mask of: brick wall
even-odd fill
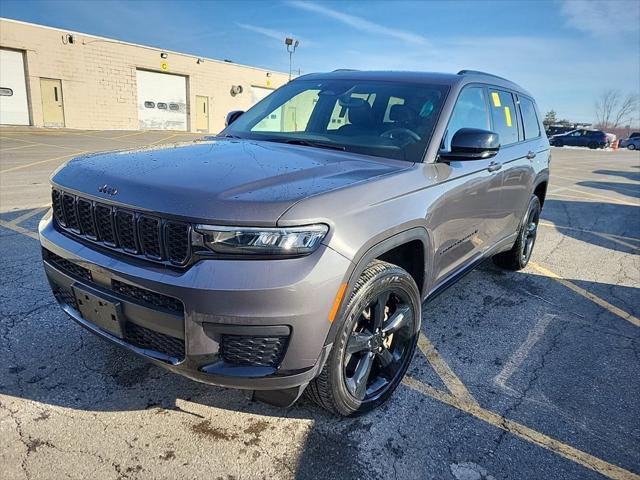
[[[208,59],[199,65],[195,56],[169,52],[167,60],[160,57],[162,50],[10,20],[0,18],[0,47],[22,50],[25,54],[31,119],[34,126],[43,126],[40,78],[61,79],[66,128],[109,130],[138,130],[136,68],[161,72],[161,62],[167,62],[169,66],[167,73],[186,75],[189,107],[194,106],[196,95],[209,97],[209,127],[211,132],[218,132],[223,128],[226,115],[230,110],[245,110],[252,105],[251,85],[276,88],[286,83],[288,76],[283,73]],[[188,107],[188,127],[195,131],[195,113]],[[242,85],[244,92],[234,97],[230,94],[232,85]],[[73,33],[74,43],[70,44],[64,39],[68,33]]]

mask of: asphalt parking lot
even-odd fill
[[[59,164],[82,152],[193,140],[197,135],[160,132],[115,132],[1,129],[0,136],[0,259],[2,283],[0,293],[0,476],[7,479],[164,478],[252,479],[256,478],[537,479],[640,479],[640,152],[553,148],[552,179],[531,264],[523,272],[505,273],[488,263],[424,307],[423,336],[406,381],[384,407],[368,415],[348,420],[331,417],[305,399],[287,411],[250,401],[242,392],[198,384],[149,364],[89,334],[67,318],[57,306],[42,271],[36,229],[49,201],[48,177]]]

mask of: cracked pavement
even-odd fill
[[[0,456],[3,479],[103,478],[108,479],[195,478],[228,479],[295,478],[494,479],[598,479],[603,475],[402,384],[390,401],[377,411],[351,420],[331,417],[305,399],[285,411],[249,400],[242,392],[199,384],[158,368],[99,339],[70,321],[56,305],[41,267],[38,241],[0,225],[2,283],[0,293]],[[488,262],[424,307],[423,332],[481,406],[630,472],[640,473],[640,328],[530,267],[519,273],[501,271]],[[552,182],[532,260],[629,314],[640,317],[640,153],[553,149]],[[17,134],[4,132],[0,148],[1,169],[30,161],[28,150],[37,151],[36,160],[59,154],[59,145],[86,150],[145,144],[163,138],[160,132],[127,137],[127,144],[114,138],[126,132],[46,135],[31,130],[20,139],[58,145],[2,151],[20,143],[3,139]],[[47,203],[49,192],[45,179],[58,164],[53,162],[0,174],[0,220],[8,222]],[[496,379],[544,315],[554,315],[501,386]],[[446,393],[446,385],[419,352],[408,371],[416,380]],[[19,225],[34,232],[41,211]]]

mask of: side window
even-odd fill
[[[519,101],[522,117],[524,129],[524,135],[526,140],[539,137],[541,134],[539,123],[534,104],[531,100],[525,97],[519,97]]]
[[[488,112],[483,87],[468,87],[463,90],[459,96],[451,116],[449,122],[445,136],[444,146],[445,150],[450,150],[452,138],[457,131],[462,128],[475,128],[487,130],[490,129]]]
[[[514,100],[512,94],[508,92],[490,89],[490,100],[494,131],[499,134],[500,144],[504,146],[518,142],[518,128]]]

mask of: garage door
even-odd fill
[[[186,77],[177,75],[138,70],[137,75],[138,109],[139,129],[167,130],[187,130],[187,108]]]
[[[0,124],[21,125],[29,125],[29,118],[25,74],[23,55],[22,52],[4,49],[0,49]]]

